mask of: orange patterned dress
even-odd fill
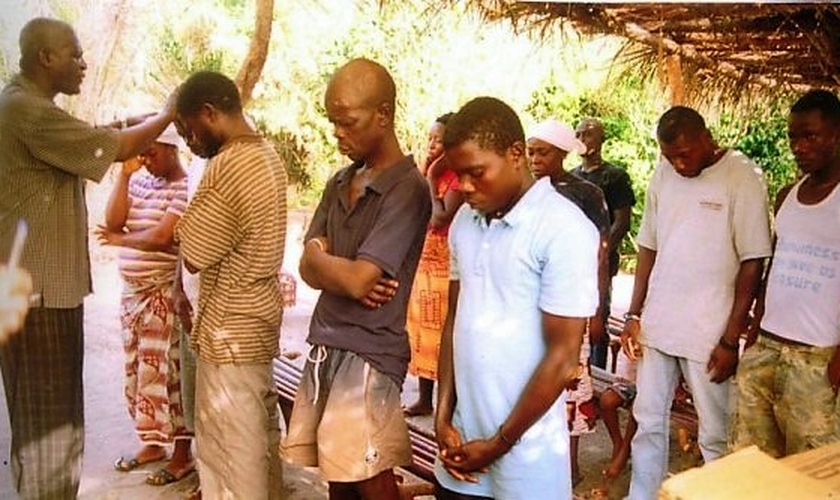
[[[435,228],[429,227],[416,274],[409,303],[407,318],[407,328],[411,350],[410,372],[416,376],[432,380],[437,380],[438,360],[442,331],[447,312],[448,298],[450,256],[448,242],[448,226],[444,228]],[[447,169],[439,178],[435,187],[438,199],[442,199],[448,192],[458,189],[458,179],[454,172]]]

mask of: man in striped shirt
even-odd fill
[[[271,379],[271,361],[278,353],[281,315],[278,273],[284,253],[286,226],[286,172],[276,151],[246,122],[237,88],[230,79],[216,72],[196,72],[180,87],[177,126],[193,152],[210,159],[200,185],[175,230],[184,266],[192,272],[200,272],[199,305],[190,338],[198,356],[195,395],[195,426],[202,494],[208,498],[278,499],[283,486],[278,455],[277,397]]]

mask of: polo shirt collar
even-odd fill
[[[407,155],[391,166],[387,168],[370,183],[366,188],[374,191],[380,195],[388,191],[410,171],[417,168],[412,155]],[[338,184],[350,183],[356,171],[364,166],[364,161],[357,161],[352,164],[340,174],[337,180]]]
[[[552,192],[554,189],[548,177],[545,177],[536,181],[522,196],[511,209],[505,215],[498,219],[503,224],[509,227],[513,227],[527,220],[531,217],[536,205],[544,197],[546,192]],[[473,220],[478,223],[483,225],[487,225],[485,216],[476,211],[473,216]]]

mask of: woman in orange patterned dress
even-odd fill
[[[412,354],[409,369],[411,373],[419,378],[419,399],[403,411],[409,416],[426,415],[433,413],[432,399],[434,382],[437,378],[438,359],[442,329],[447,312],[449,279],[449,262],[448,229],[455,214],[463,202],[463,197],[458,189],[458,177],[448,168],[443,152],[443,136],[446,123],[452,113],[447,113],[437,118],[430,128],[427,156],[422,168],[428,181],[433,208],[424,246],[416,274],[409,303],[407,325]]]

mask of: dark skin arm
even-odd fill
[[[602,234],[599,242],[598,259],[598,280],[599,306],[594,316],[590,320],[589,330],[590,338],[590,343],[594,345],[600,343],[606,332],[605,326],[602,314],[609,288],[610,279],[609,272],[608,234]]]
[[[192,318],[193,312],[192,307],[183,289],[183,265],[181,257],[179,253],[179,258],[176,267],[175,279],[173,285],[173,297],[172,295],[173,308],[186,332],[192,331]]]
[[[128,247],[148,251],[164,251],[170,249],[174,242],[175,227],[180,217],[168,212],[154,227],[134,232],[112,231],[104,225],[98,225],[95,231],[97,237],[101,244]]]
[[[632,295],[630,304],[628,308],[629,313],[640,315],[646,298],[651,273],[655,264],[657,252],[644,246],[639,246],[637,258],[637,264]],[[634,319],[626,320],[621,336],[622,349],[630,360],[637,360],[640,356],[639,334],[640,335],[639,321]]]
[[[131,177],[142,165],[139,158],[135,157],[125,161],[122,166],[118,175],[106,207],[105,218],[105,228],[109,231],[114,233],[123,231],[130,207],[130,201],[128,191]]]
[[[827,367],[827,378],[836,396],[838,393],[838,387],[840,387],[840,345],[835,350],[831,359]]]
[[[386,277],[380,268],[371,262],[361,259],[352,260],[328,254],[328,244],[325,238],[313,238],[306,242],[299,264],[299,271],[302,279],[313,288],[326,291],[358,300],[367,307],[376,308],[389,301],[395,295],[398,284],[395,280]]]
[[[609,251],[619,248],[623,239],[629,230],[631,222],[631,207],[629,206],[612,210],[613,222],[610,228],[609,241]]]
[[[440,451],[456,447],[462,445],[462,437],[451,421],[457,399],[454,380],[453,357],[453,333],[460,286],[459,281],[450,281],[448,292],[448,310],[443,329],[439,356],[438,377],[438,392],[435,416],[435,434]],[[450,474],[462,480],[475,481],[474,476],[450,470]]]
[[[484,470],[500,457],[509,451],[513,444],[541,417],[548,411],[560,395],[579,375],[579,352],[586,322],[585,318],[563,317],[542,313],[543,334],[546,346],[546,353],[538,365],[511,413],[495,435],[487,439],[480,439],[441,449],[441,458],[447,470],[455,477],[462,480],[470,480],[471,474]]]
[[[746,331],[749,319],[749,313],[755,298],[761,278],[763,267],[763,259],[751,259],[742,262],[736,278],[735,291],[735,298],[722,339],[713,349],[707,364],[707,370],[711,375],[711,381],[715,383],[722,383],[734,374],[738,364],[738,349],[725,348],[723,344],[737,347],[741,333]]]
[[[144,152],[175,118],[178,93],[177,89],[170,95],[164,108],[161,112],[153,115],[145,115],[143,121],[138,117],[131,118],[128,127],[119,131],[119,145],[115,161],[123,161],[136,156]]]
[[[451,222],[464,200],[463,195],[459,190],[448,190],[442,198],[437,197],[436,185],[439,178],[446,168],[445,156],[440,156],[431,164],[427,172],[427,178],[432,204],[432,212],[429,224],[432,227],[438,229],[447,227]]]
[[[106,211],[105,224],[96,226],[95,233],[100,243],[106,245],[123,246],[148,251],[164,251],[172,247],[174,240],[174,229],[180,217],[167,212],[155,226],[140,231],[130,232],[125,232],[125,225],[131,204],[128,190],[131,176],[140,168],[140,162],[133,158],[124,163],[107,204]]]
[[[765,308],[765,303],[766,281],[773,263],[772,255],[768,260],[766,268],[757,293],[752,315],[747,328],[746,337],[745,348],[748,348],[754,344],[760,331],[760,324],[764,314]],[[777,214],[783,202],[795,185],[795,182],[784,187],[778,192],[774,202],[774,213]],[[774,233],[773,238],[773,248],[775,249],[777,239]]]

